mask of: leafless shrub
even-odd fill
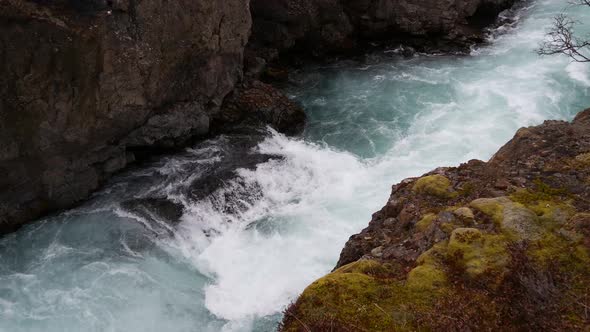
[[[537,50],[538,55],[548,55],[563,54],[568,56],[576,62],[590,62],[590,57],[587,52],[590,47],[590,35],[586,38],[580,38],[575,35],[574,28],[579,22],[575,21],[565,14],[559,14],[554,19],[553,25],[547,34],[545,39]],[[570,5],[590,6],[590,0],[571,0]]]

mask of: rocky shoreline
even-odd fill
[[[171,3],[154,0],[7,0],[0,3],[0,56],[3,74],[0,80],[0,173],[4,175],[0,180],[0,234],[14,231],[23,224],[53,211],[67,208],[85,199],[114,174],[147,155],[186,146],[194,139],[205,138],[244,124],[269,125],[292,135],[303,128],[305,113],[269,84],[259,81],[264,78],[279,79],[286,74],[269,65],[293,55],[304,55],[318,58],[362,49],[368,43],[381,41],[407,44],[425,50],[447,50],[452,47],[463,47],[482,40],[484,26],[492,22],[500,11],[510,7],[513,0],[455,0],[443,4],[437,1],[366,1],[355,3],[342,0],[284,0],[176,1]]]
[[[573,122],[547,121],[538,127],[523,128],[487,162],[472,160],[457,167],[437,169],[419,178],[409,178],[394,186],[387,204],[373,216],[367,228],[349,239],[333,272],[310,285],[286,311],[281,331],[325,331],[504,330],[583,330],[590,325],[588,286],[590,282],[590,109],[578,114]]]

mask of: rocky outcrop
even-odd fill
[[[67,207],[85,197],[110,175],[134,159],[133,149],[178,146],[192,136],[208,133],[210,120],[242,74],[243,50],[249,36],[250,20],[247,0],[210,1],[202,0],[173,1],[81,0],[44,1],[7,0],[0,2],[0,55],[2,70],[0,81],[0,217],[0,232],[9,231],[24,222],[52,210]]]
[[[497,152],[489,162],[474,160],[455,168],[441,168],[419,178],[407,179],[394,186],[387,204],[375,214],[366,229],[350,238],[342,252],[335,271],[310,285],[286,312],[282,331],[324,331],[473,330],[584,330],[590,326],[590,318],[587,311],[590,301],[587,290],[590,285],[590,109],[578,115],[572,123],[561,121],[547,121],[540,126],[520,129],[512,140]]]
[[[264,70],[267,60],[276,58],[279,52],[298,49],[317,54],[352,49],[362,41],[399,36],[432,40],[459,41],[469,39],[478,17],[490,18],[509,5],[512,0],[453,0],[449,2],[419,1],[272,0],[230,0],[226,1],[194,0],[165,1],[159,0],[5,0],[0,2],[0,55],[2,70],[0,78],[0,179],[0,234],[14,230],[23,223],[55,210],[65,208],[84,199],[111,175],[147,153],[183,146],[192,138],[217,133],[242,124],[269,124],[286,133],[295,133],[303,128],[304,112],[273,87],[257,81],[261,73],[274,79],[286,77],[286,71]],[[254,19],[254,37],[249,40],[252,15]]]
[[[361,1],[339,0],[252,0],[253,32],[251,47],[256,48],[258,55],[269,59],[286,50],[296,51],[301,49],[319,56],[330,53],[354,50],[358,46],[377,41],[392,41],[431,51],[436,50],[461,49],[483,40],[483,28],[494,22],[499,12],[511,7],[515,0],[451,0],[445,1],[427,0],[371,0]]]
[[[213,122],[216,127],[222,127],[226,130],[237,125],[241,126],[248,125],[252,126],[269,125],[281,132],[288,134],[296,134],[301,132],[305,123],[306,115],[304,110],[292,101],[280,91],[272,86],[256,80],[248,81],[236,89],[226,100],[220,112],[214,117]]]
[[[271,57],[281,51],[295,48],[306,49],[319,54],[331,49],[341,50],[352,46],[350,37],[353,32],[353,27],[348,17],[345,13],[343,4],[338,0],[251,0],[251,6],[253,21],[253,33],[251,44],[257,49],[257,53],[263,57]]]

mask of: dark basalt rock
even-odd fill
[[[232,124],[249,125],[269,125],[280,132],[292,135],[300,133],[304,127],[306,116],[305,111],[299,106],[292,101],[280,91],[270,85],[254,80],[237,89],[225,102],[220,112],[217,114],[213,125],[221,128],[231,126]]]
[[[111,175],[135,159],[132,150],[181,146],[191,137],[208,134],[209,120],[242,75],[243,50],[249,36],[250,18],[247,0],[214,1],[192,0],[165,2],[160,1],[92,0],[45,1],[7,0],[0,3],[0,54],[2,75],[0,79],[0,187],[0,233],[14,230],[18,225],[50,211],[67,207],[85,198]]]
[[[284,52],[321,56],[332,52],[345,53],[356,49],[367,42],[384,38],[412,42],[413,46],[455,43],[463,46],[481,37],[481,27],[510,5],[511,0],[453,0],[449,3],[410,0],[360,1],[330,0],[230,0],[226,1],[194,0],[165,1],[157,0],[3,0],[0,6],[0,175],[0,234],[14,230],[24,223],[52,211],[67,208],[84,199],[107,179],[130,163],[153,153],[184,146],[194,137],[203,137],[247,125],[270,125],[282,133],[292,134],[302,131],[305,113],[280,92],[256,79],[288,80],[288,70],[267,64]],[[252,17],[255,21],[250,39]]]
[[[443,2],[435,0],[369,0],[361,1],[339,0],[252,0],[253,32],[249,47],[254,49],[266,59],[271,60],[279,53],[293,52],[320,57],[330,54],[350,53],[360,49],[365,52],[367,43],[380,42],[389,44],[396,43],[411,46],[423,51],[436,51],[465,50],[474,43],[483,41],[484,33],[483,29],[494,22],[500,12],[511,7],[515,0],[455,0]],[[277,53],[268,52],[273,48]]]
[[[135,199],[121,203],[122,208],[129,212],[137,215],[151,222],[158,222],[163,221],[167,223],[174,224],[178,223],[183,214],[183,205],[176,203],[164,198],[143,198],[141,199]]]

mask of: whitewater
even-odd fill
[[[303,106],[310,118],[302,137],[289,138],[268,129],[257,140],[243,135],[227,135],[201,142],[183,152],[156,161],[118,176],[82,206],[38,221],[0,239],[0,332],[52,331],[274,331],[282,316],[281,312],[311,282],[332,270],[348,237],[362,229],[387,200],[392,185],[405,178],[420,175],[440,166],[455,166],[472,159],[487,160],[523,126],[536,125],[548,119],[570,120],[590,104],[590,65],[571,62],[567,57],[540,57],[534,52],[552,22],[552,17],[564,10],[581,22],[590,22],[590,10],[568,7],[563,0],[535,0],[505,15],[511,20],[490,32],[488,44],[474,48],[469,55],[416,55],[407,59],[390,50],[369,55],[362,59],[306,68],[293,74],[286,93]],[[162,196],[184,208],[179,223],[171,223],[148,210],[131,209],[125,202]],[[190,183],[210,176],[224,166],[232,176],[218,177],[219,184],[209,195],[195,195]],[[578,32],[590,32],[590,27],[581,25]],[[245,165],[247,158],[260,161]]]

